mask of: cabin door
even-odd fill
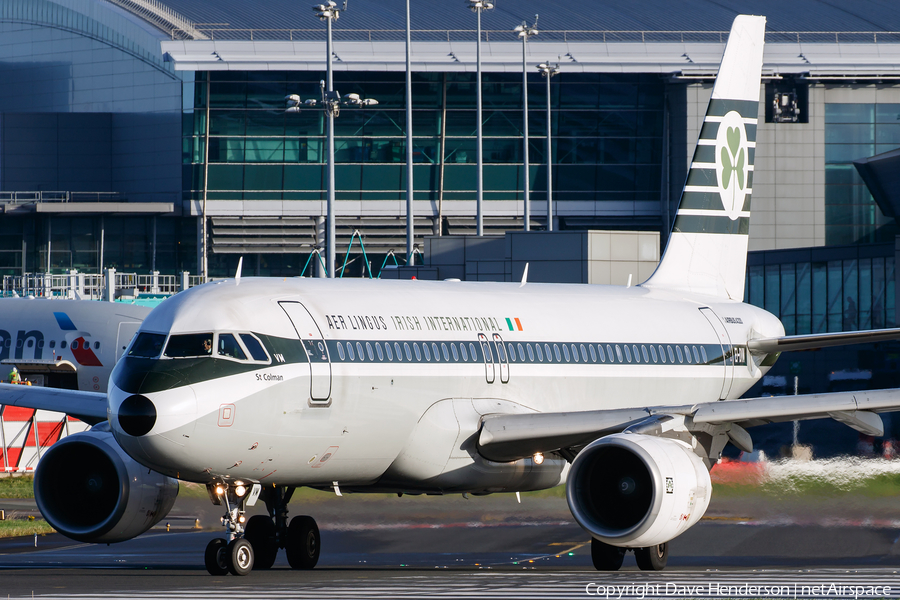
[[[278,302],[291,321],[308,357],[310,370],[310,398],[313,403],[327,403],[330,398],[332,382],[332,373],[329,353],[323,335],[308,310],[299,302],[286,302]]]

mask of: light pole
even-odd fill
[[[333,278],[335,265],[335,205],[334,158],[334,118],[337,114],[337,105],[335,101],[340,97],[333,91],[332,58],[332,25],[334,20],[338,19],[342,10],[346,10],[347,5],[346,0],[342,9],[337,9],[337,4],[332,0],[312,7],[317,17],[326,22],[327,35],[326,46],[326,84],[323,100],[326,116],[327,140],[327,191],[326,214],[326,234],[327,254],[326,263],[327,277]],[[328,95],[337,96],[333,98]]]
[[[334,278],[335,249],[336,245],[335,232],[334,205],[335,188],[334,173],[334,150],[333,121],[335,117],[339,116],[341,106],[350,107],[359,107],[377,105],[379,101],[369,98],[363,99],[356,93],[348,94],[342,98],[338,91],[326,91],[326,84],[324,80],[320,82],[321,98],[301,100],[300,95],[292,94],[285,97],[288,106],[284,112],[291,113],[301,112],[301,104],[313,108],[320,103],[328,121],[328,166],[327,243],[327,260],[326,265],[327,277]]]
[[[527,39],[539,33],[536,27],[538,18],[536,13],[534,25],[528,27],[525,21],[513,30],[522,39],[523,45],[523,124],[523,195],[524,231],[530,231],[530,199],[529,146],[528,111],[528,90],[526,56]]]
[[[551,126],[551,92],[550,81],[553,76],[559,73],[559,67],[558,63],[553,65],[548,61],[537,66],[539,70],[546,79],[547,83],[546,87],[547,109],[547,132],[546,149],[547,171],[547,231],[553,231],[552,178],[552,149]]]
[[[412,120],[411,61],[411,32],[410,9],[410,0],[406,0],[406,145],[407,177],[406,210],[407,221],[406,236],[406,249],[407,265],[410,264],[414,247],[414,213],[413,196],[414,192],[413,177],[413,143]]]
[[[481,14],[483,10],[493,9],[494,3],[488,0],[467,0],[469,8],[477,14],[476,66],[476,108],[477,124],[476,135],[477,139],[476,148],[477,173],[476,178],[476,236],[483,236],[483,161],[482,138],[482,89],[481,66]]]

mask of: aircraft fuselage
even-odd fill
[[[482,414],[575,411],[699,403],[740,396],[768,370],[768,362],[747,352],[747,336],[783,336],[782,324],[772,315],[751,305],[637,287],[406,281],[332,281],[309,279],[243,279],[238,286],[231,280],[194,288],[162,303],[144,322],[139,333],[158,334],[159,356],[136,357],[134,345],[112,373],[109,388],[110,421],[119,444],[138,462],[166,474],[190,481],[244,480],[285,485],[397,491],[512,491],[550,487],[565,481],[565,460],[490,462],[478,456],[475,441]],[[139,427],[124,431],[118,415],[137,410]],[[154,418],[141,420],[134,395],[150,401]],[[211,351],[184,349],[207,335],[214,341]],[[265,348],[264,360],[254,359],[253,338]]]

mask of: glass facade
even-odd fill
[[[0,219],[0,275],[19,275],[23,272],[45,272],[47,267],[47,238],[50,238],[50,273],[62,273],[71,268],[81,272],[98,273],[104,268],[114,268],[121,272],[149,273],[153,268],[165,274],[197,270],[197,227],[195,218],[139,216],[87,216],[81,217],[42,216],[29,218],[17,217]],[[103,260],[100,265],[101,239]]]
[[[825,104],[825,196],[826,226],[825,233],[826,245],[837,245],[864,242],[878,242],[892,240],[898,232],[895,220],[883,215],[853,165],[852,161],[900,148],[900,104]]]
[[[209,200],[325,200],[324,113],[315,107],[286,115],[284,97],[292,93],[304,98],[319,98],[321,72],[243,72],[210,72]],[[599,212],[595,202],[660,201],[664,83],[656,75],[563,74],[552,80],[553,186],[555,202],[584,202],[584,214],[593,215]],[[335,72],[335,88],[344,96],[351,93],[379,100],[377,107],[343,108],[335,122],[336,200],[372,201],[405,199],[405,89],[403,73]],[[414,176],[418,199],[438,201],[470,200],[475,199],[476,161],[474,73],[417,73],[413,75]],[[522,75],[489,73],[484,74],[484,201],[522,200]],[[198,73],[190,95],[194,98],[194,111],[186,111],[183,144],[185,196],[198,200],[202,195],[207,73]],[[546,200],[546,137],[545,83],[537,72],[529,81],[532,201]]]
[[[745,294],[745,301],[765,309],[780,318],[788,335],[875,329],[893,326],[895,322],[895,268],[894,245],[890,243],[838,248],[816,248],[797,250],[755,252],[749,254]]]

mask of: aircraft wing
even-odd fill
[[[690,418],[695,424],[735,424],[745,428],[782,421],[832,418],[868,435],[883,436],[883,424],[877,413],[900,410],[900,390],[882,390],[743,399],[712,402],[690,405],[590,411],[563,413],[537,413],[506,415],[488,415],[484,417],[478,440],[478,451],[486,459],[501,462],[511,461],[531,456],[537,452],[576,449],[602,436],[623,431],[655,416],[680,415]]]
[[[778,353],[786,351],[814,349],[843,345],[878,342],[900,339],[900,328],[884,329],[802,335],[797,335],[777,337],[752,339],[748,341],[748,347],[753,352],[763,352],[769,354]]]
[[[0,405],[5,405],[59,412],[75,417],[91,425],[107,420],[107,395],[103,393],[10,384],[0,384]]]

